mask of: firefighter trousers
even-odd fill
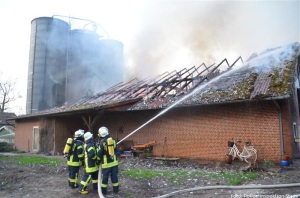
[[[69,175],[68,182],[70,187],[73,188],[77,188],[78,186],[78,182],[77,184],[79,172],[80,166],[68,166]]]
[[[111,181],[113,186],[113,190],[116,194],[119,190],[118,175],[118,166],[112,166],[114,167],[106,168],[102,169],[102,176],[101,189],[104,195],[105,194],[107,193],[107,188],[109,177],[109,176],[111,177]]]
[[[80,191],[85,191],[87,187],[89,182],[92,180],[93,190],[97,190],[98,188],[98,171],[94,171],[96,172],[87,173],[86,171],[80,183]]]

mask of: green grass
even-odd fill
[[[256,173],[252,173],[248,172],[250,173],[221,173],[222,177],[226,179],[227,179],[228,183],[228,185],[237,185],[241,184],[246,181],[255,179],[257,176],[257,174]]]
[[[137,179],[149,179],[157,177],[165,177],[169,179],[171,181],[173,181],[179,185],[183,183],[185,179],[189,177],[193,177],[193,175],[199,175],[204,177],[213,178],[223,178],[227,180],[227,184],[230,185],[238,185],[243,183],[243,182],[256,179],[257,175],[256,173],[252,173],[248,172],[246,173],[228,172],[211,172],[191,171],[192,172],[184,171],[168,171],[146,170],[136,169],[133,169],[129,170],[123,170],[123,173],[129,175],[134,178]]]
[[[61,164],[63,160],[59,159],[46,157],[38,156],[29,156],[15,155],[13,156],[0,156],[0,161],[10,161],[10,163],[20,165],[42,165],[57,166]]]

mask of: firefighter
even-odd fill
[[[99,166],[97,154],[97,150],[95,142],[93,138],[93,134],[90,132],[86,132],[84,135],[85,144],[84,145],[84,155],[85,171],[84,175],[80,183],[80,188],[79,193],[83,194],[87,194],[88,192],[86,189],[89,182],[92,180],[93,189],[97,191],[98,179],[98,174]]]
[[[102,169],[102,173],[101,190],[104,196],[105,195],[107,194],[107,189],[109,176],[111,176],[111,181],[113,186],[113,190],[114,194],[119,192],[118,173],[118,161],[116,155],[116,141],[110,137],[110,133],[106,127],[100,127],[98,131],[98,134],[101,139],[98,150],[99,150],[98,155]]]
[[[69,174],[68,182],[70,187],[73,188],[77,188],[79,187],[77,182],[79,173],[79,170],[82,165],[84,157],[83,154],[83,140],[84,130],[79,129],[79,130],[75,132],[73,141],[70,147],[70,150],[67,155],[65,152],[65,157],[67,157],[67,162]]]

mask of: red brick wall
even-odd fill
[[[262,161],[265,159],[277,162],[281,158],[279,119],[278,111],[272,100],[263,102],[241,103],[219,105],[188,107],[172,109],[165,114],[159,117],[135,133],[126,140],[132,140],[139,143],[146,143],[154,140],[158,143],[154,147],[154,155],[161,156],[204,159],[217,160],[223,160],[225,151],[227,147],[227,141],[233,138],[242,140],[251,139],[253,146],[258,150],[258,160]],[[113,136],[116,137],[116,132],[122,126],[124,130],[123,134],[118,134],[120,140],[155,116],[159,111],[155,110],[151,111],[118,112],[106,114],[99,125],[106,125],[111,131]],[[291,133],[287,106],[285,103],[282,108],[283,112],[283,121],[285,149],[288,154],[292,155],[290,146],[291,138]],[[164,147],[164,141],[165,137],[168,138]]]
[[[253,145],[258,150],[258,160],[263,161],[264,159],[279,162],[281,154],[279,118],[278,110],[273,101],[265,101],[261,102],[223,104],[217,105],[201,106],[174,108],[149,123],[126,139],[138,143],[147,143],[151,141],[156,141],[153,152],[155,156],[160,156],[201,159],[210,160],[224,160],[224,155],[227,148],[227,141],[232,139],[251,140]],[[106,112],[101,117],[93,130],[95,137],[97,133],[98,128],[102,126],[107,126],[111,132],[112,136],[120,140],[146,123],[160,112],[160,110],[150,110],[144,111],[113,112]],[[73,137],[75,131],[81,128],[87,131],[87,127],[84,123],[80,116],[69,116],[55,119],[54,147],[51,153],[62,153],[66,141],[68,137]],[[23,121],[17,120],[16,125],[16,133],[15,140],[17,149],[27,151],[32,148],[32,126],[43,126],[41,121]],[[292,133],[290,114],[287,102],[281,102],[283,134],[284,140],[284,151],[291,157],[293,156],[292,143],[293,138]],[[123,133],[117,131],[122,127]],[[166,145],[163,144],[166,137]]]

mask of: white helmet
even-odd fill
[[[98,131],[98,133],[100,137],[104,137],[108,135],[109,133],[108,129],[105,127],[100,127]]]
[[[93,136],[94,135],[90,132],[86,132],[84,135],[84,140],[86,141],[92,138]]]
[[[84,134],[84,130],[80,129],[76,131],[74,135],[75,138],[82,137]]]

